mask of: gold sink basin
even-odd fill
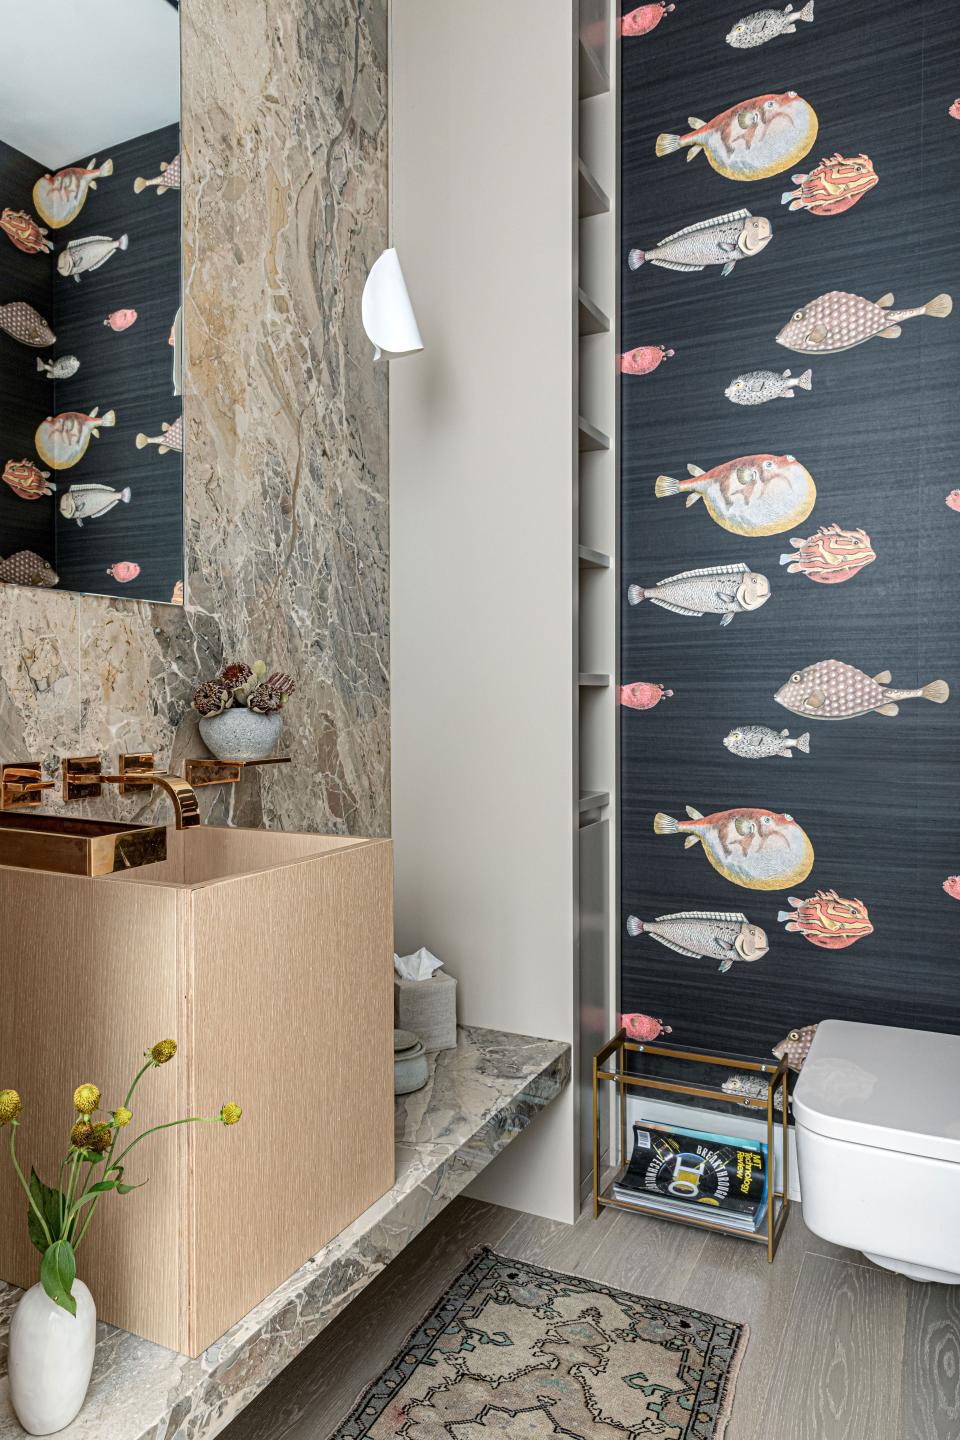
[[[0,865],[40,871],[95,877],[133,869],[165,860],[167,853],[167,832],[166,827],[55,816],[0,812]]]

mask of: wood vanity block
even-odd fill
[[[105,1110],[120,1105],[146,1050],[163,1037],[178,1040],[176,1059],[146,1073],[135,1095],[129,1137],[145,1126],[189,1114],[216,1115],[227,1100],[244,1108],[239,1125],[195,1124],[151,1136],[130,1155],[124,1181],[150,1183],[127,1196],[105,1195],[78,1253],[78,1272],[92,1290],[100,1319],[195,1357],[386,1191],[394,1182],[392,850],[389,841],[203,827],[169,834],[167,860],[125,874],[93,879],[0,866],[0,1087],[16,1087],[24,1102],[17,1142],[21,1165],[53,1185],[69,1142],[74,1088],[85,1081],[100,1085]],[[27,1240],[25,1201],[6,1158],[0,1164],[0,1277],[24,1287],[36,1283],[40,1257]]]

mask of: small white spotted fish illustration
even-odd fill
[[[756,12],[739,20],[726,35],[726,43],[733,48],[742,49],[755,48],[777,37],[796,33],[797,22],[814,22],[814,0],[808,0],[801,9],[795,10],[789,2],[782,10],[768,9]]]
[[[888,292],[875,303],[857,295],[840,291],[832,291],[821,295],[798,310],[776,336],[777,343],[791,350],[805,354],[831,354],[851,349],[872,338],[897,339],[901,334],[902,322],[920,316],[946,318],[952,312],[953,302],[950,294],[940,293],[924,305],[907,309],[893,309],[894,295]]]
[[[733,403],[745,406],[755,406],[780,398],[794,398],[794,387],[808,391],[812,389],[812,372],[809,368],[797,377],[793,377],[788,369],[779,374],[768,369],[749,372],[735,377],[724,391],[725,396]]]

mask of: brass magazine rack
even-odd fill
[[[673,1222],[730,1235],[766,1246],[768,1262],[773,1261],[789,1212],[789,1143],[787,1061],[785,1057],[777,1063],[743,1060],[628,1039],[623,1028],[593,1058],[593,1155],[594,1217],[605,1207],[642,1213]],[[625,1172],[629,1159],[627,1148],[627,1098],[632,1087],[686,1097],[718,1099],[728,1103],[731,1096],[719,1088],[627,1070],[627,1055],[637,1054],[755,1073],[767,1083],[766,1101],[759,1100],[754,1109],[765,1110],[769,1197],[762,1227],[753,1233],[696,1217],[669,1213],[643,1203],[622,1201],[613,1194],[613,1187]],[[600,1169],[601,1087],[609,1083],[615,1087],[620,1163],[616,1176],[602,1187]],[[779,1084],[782,1098],[782,1189],[775,1189],[775,1134],[774,1095]],[[615,1069],[610,1069],[608,1063],[615,1054]]]

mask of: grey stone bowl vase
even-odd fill
[[[205,744],[216,759],[253,761],[265,759],[274,753],[282,730],[282,714],[278,713],[264,715],[236,706],[218,715],[204,717],[199,720],[199,730]]]

